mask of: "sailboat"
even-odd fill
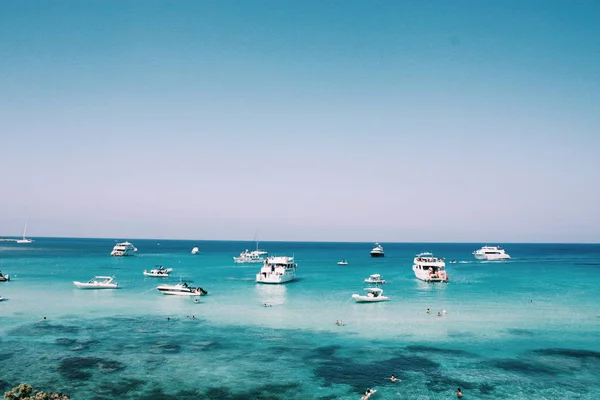
[[[233,257],[235,263],[264,263],[268,256],[268,252],[264,250],[259,249],[259,246],[256,234],[254,240],[256,244],[256,250],[250,251],[247,249],[240,253],[240,255],[236,257]]]
[[[26,238],[26,235],[27,223],[25,223],[24,229],[23,231],[22,238],[16,240],[16,243],[31,243],[34,241],[31,239]]]

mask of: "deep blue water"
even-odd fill
[[[140,249],[136,257],[116,258],[108,256],[115,240],[40,238],[28,245],[0,241],[0,270],[13,276],[10,282],[0,284],[0,391],[25,381],[45,390],[63,390],[78,399],[358,399],[368,386],[379,390],[371,399],[452,399],[457,386],[462,388],[466,399],[600,399],[600,244],[501,244],[513,258],[505,262],[479,262],[470,253],[486,243],[383,243],[387,257],[375,260],[368,255],[374,243],[305,243],[261,242],[260,247],[279,255],[294,255],[299,265],[297,281],[284,285],[258,285],[252,280],[260,265],[236,265],[231,258],[255,243],[227,241],[130,240]],[[411,270],[414,254],[428,250],[458,264],[447,264],[449,284],[430,284],[416,280]],[[363,278],[378,272],[388,281],[384,287],[388,303],[355,304],[350,297],[364,288]],[[210,291],[198,304],[191,299],[161,295],[155,288],[159,283],[188,280]],[[121,288],[110,291],[77,290],[71,282],[107,274],[116,276]],[[175,270],[168,280],[144,277],[141,272],[159,263]],[[402,380],[394,384],[385,378],[393,374]],[[189,251],[197,245],[202,253],[194,257]],[[347,266],[336,265],[341,258],[349,260]],[[334,325],[341,318],[345,326]]]

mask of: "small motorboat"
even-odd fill
[[[105,276],[95,276],[87,282],[81,282],[75,281],[73,282],[76,287],[83,289],[114,289],[118,288],[118,283],[114,282],[115,277]]]
[[[191,254],[194,255],[198,254],[199,252],[199,248],[197,247],[193,247],[192,251],[191,249]]]
[[[340,261],[336,264],[341,265],[348,265],[348,262],[344,259]]]
[[[372,274],[367,278],[363,281],[367,283],[378,284],[383,284],[386,282],[382,277],[380,274]]]
[[[0,282],[6,282],[10,280],[10,276],[7,274],[5,275],[4,276],[0,270]]]
[[[144,270],[143,274],[146,276],[153,277],[169,277],[169,276],[173,269],[171,268],[165,268],[161,265],[155,267],[158,267],[149,271],[145,270]]]
[[[357,302],[377,302],[386,301],[390,299],[383,295],[383,289],[379,288],[366,288],[363,290],[368,291],[366,295],[353,294],[352,297]]]
[[[209,293],[201,287],[194,287],[190,286],[185,282],[174,285],[167,284],[158,286],[157,289],[162,293],[166,295],[189,296],[201,296]]]

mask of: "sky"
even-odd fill
[[[66,1],[1,1],[0,7],[0,236],[19,236],[27,222],[27,236],[249,240],[259,231],[260,240],[420,242],[600,242],[600,10],[598,1],[242,1]]]

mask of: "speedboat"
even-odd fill
[[[429,252],[425,252],[417,255],[414,259],[413,271],[418,279],[428,282],[447,282],[449,278],[445,270],[445,263],[444,259],[435,256]]]
[[[386,282],[382,277],[380,274],[372,274],[367,278],[363,281],[367,283],[378,284],[383,284]]]
[[[0,270],[0,282],[6,282],[10,280],[10,276],[7,274],[5,275],[4,276]]]
[[[193,287],[184,282],[173,285],[166,284],[158,286],[157,289],[162,293],[166,295],[191,296],[201,296],[209,293],[201,287]]]
[[[341,265],[348,265],[348,263],[345,259],[340,261],[336,264]]]
[[[134,247],[132,243],[125,241],[127,242],[118,243],[114,246],[111,252],[111,256],[131,256],[135,254],[136,251],[137,253],[137,248]]]
[[[143,274],[146,276],[153,277],[169,277],[170,273],[172,272],[172,268],[165,268],[161,265],[160,265],[156,268],[149,271],[145,270],[144,270]]]
[[[375,243],[375,247],[372,249],[370,253],[371,257],[384,257],[385,255],[383,248],[379,243]]]
[[[297,268],[297,265],[294,261],[294,257],[284,256],[273,256],[267,258],[258,274],[256,276],[256,282],[259,283],[278,284],[288,282],[294,280]]]
[[[486,260],[490,261],[497,260],[506,260],[511,258],[510,255],[505,252],[505,250],[498,246],[483,246],[482,248],[477,250],[473,252],[474,257],[479,260]]]
[[[83,282],[73,281],[74,285],[82,289],[116,289],[119,285],[114,281],[115,277],[103,276],[96,276],[87,282]]]
[[[199,248],[197,247],[193,247],[192,251],[191,249],[191,254],[194,255],[198,254],[199,252]]]
[[[366,288],[363,290],[368,291],[366,295],[353,294],[352,297],[357,302],[377,302],[386,301],[390,299],[383,295],[383,289],[379,288]]]

